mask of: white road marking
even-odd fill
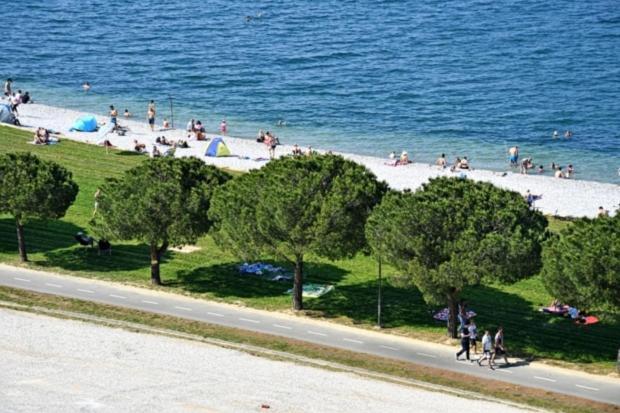
[[[347,338],[343,338],[343,342],[344,341],[360,344],[363,344],[363,342],[359,340],[351,339]]]
[[[46,286],[48,286],[56,288],[62,288],[62,285],[50,283],[45,283]]]
[[[77,289],[77,291],[83,292],[91,294],[94,294],[94,291],[85,289]]]
[[[398,349],[396,348],[384,345],[380,345],[381,349],[382,348],[388,349],[394,351],[398,351]]]
[[[158,305],[158,303],[153,301],[146,300],[142,300],[142,302],[155,305]]]
[[[110,297],[121,299],[126,299],[127,297],[119,295],[113,294],[109,294]]]
[[[291,327],[278,324],[273,324],[273,326],[278,328],[290,330],[293,328]]]
[[[17,277],[12,277],[16,280],[24,282],[31,282],[31,280]]]
[[[257,324],[261,322],[258,320],[250,319],[239,317],[239,320],[242,321],[253,323],[256,323]]]
[[[437,358],[437,356],[435,355],[430,354],[426,353],[417,352],[416,354],[424,357],[433,358]]]
[[[319,332],[315,332],[315,331],[308,330],[307,333],[312,335],[323,336],[327,336],[327,334]]]
[[[192,311],[192,309],[190,308],[178,306],[173,307],[180,310],[188,311]]]
[[[599,391],[599,389],[597,388],[587,386],[576,384],[576,387],[582,388],[583,389],[595,391]]]
[[[534,376],[535,379],[546,381],[553,382],[557,382],[557,380],[552,379],[544,377],[538,376]]]
[[[504,373],[511,374],[514,372],[505,369],[499,368],[496,367],[496,371],[497,371]]]
[[[218,317],[224,317],[224,315],[222,314],[211,312],[207,312],[207,314]]]

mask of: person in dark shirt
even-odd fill
[[[470,360],[470,338],[469,323],[467,323],[461,330],[461,349],[460,351],[456,353],[456,359],[459,360],[460,355],[464,353],[466,354],[466,358],[469,362]]]

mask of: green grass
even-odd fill
[[[106,177],[118,176],[124,171],[144,161],[147,157],[113,150],[108,154],[100,147],[63,140],[60,144],[42,147],[28,144],[31,134],[0,126],[0,153],[12,151],[31,151],[45,159],[56,161],[71,170],[80,187],[79,197],[62,220],[27,223],[25,233],[31,267],[150,287],[148,250],[145,245],[133,242],[114,242],[112,256],[99,256],[93,251],[82,248],[74,242],[73,235],[80,230],[88,230],[88,222],[92,214],[95,191]],[[478,314],[477,321],[479,329],[492,328],[501,323],[506,329],[507,344],[514,355],[538,357],[558,362],[579,363],[579,367],[590,371],[607,373],[614,370],[618,344],[620,340],[620,321],[617,315],[604,315],[602,323],[587,327],[577,326],[569,321],[541,314],[536,310],[553,299],[545,291],[538,276],[510,286],[493,285],[468,289],[463,295]],[[214,300],[236,303],[269,310],[290,311],[290,297],[284,293],[291,285],[238,276],[236,269],[238,260],[215,245],[209,236],[199,239],[200,250],[190,254],[167,252],[162,267],[164,289]],[[306,268],[307,281],[335,284],[335,290],[322,298],[306,300],[306,314],[370,328],[375,323],[376,305],[376,263],[369,257],[359,255],[353,259],[333,262],[309,256]],[[398,287],[388,283],[384,291],[384,318],[386,331],[439,342],[446,341],[444,325],[434,322],[431,316],[434,309],[426,305],[417,290]],[[14,223],[10,217],[0,215],[0,262],[19,265]],[[551,229],[556,230],[571,224],[567,221],[551,219]],[[398,275],[388,267],[383,274]]]
[[[239,349],[234,344],[245,346],[245,351],[255,355],[287,361],[301,362],[316,367],[315,361],[319,361],[322,368],[346,371],[351,367],[365,370],[360,374],[378,373],[389,376],[381,378],[390,381],[401,378],[420,381],[454,389],[464,397],[472,397],[467,393],[463,394],[462,390],[496,398],[505,401],[511,401],[539,408],[570,413],[586,413],[601,412],[618,413],[620,407],[555,393],[539,389],[479,378],[445,370],[436,369],[392,359],[323,346],[301,341],[172,317],[74,299],[36,293],[0,286],[0,306],[62,318],[85,319],[82,315],[98,317],[97,323],[118,327],[118,322],[128,330],[140,332],[149,332],[148,327],[158,328],[158,334],[182,333],[190,334],[197,339],[206,338],[220,340],[217,344]],[[262,350],[264,349],[280,352],[275,354]],[[20,308],[13,306],[9,303],[18,303]],[[326,366],[323,361],[333,363]],[[44,310],[53,310],[52,314]]]

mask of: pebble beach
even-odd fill
[[[563,217],[596,217],[600,205],[614,215],[620,203],[620,185],[575,179],[561,179],[533,174],[525,175],[510,171],[502,172],[477,169],[474,163],[471,170],[452,172],[427,163],[416,163],[414,154],[408,154],[415,160],[410,165],[390,166],[387,157],[382,158],[343,153],[338,153],[346,158],[366,166],[380,179],[386,181],[392,188],[400,190],[407,189],[416,190],[431,178],[441,176],[451,176],[488,182],[502,188],[515,191],[524,195],[529,190],[532,194],[542,196],[534,205],[543,213]],[[111,132],[104,136],[101,132],[78,132],[69,130],[76,119],[88,113],[40,104],[28,104],[19,106],[19,118],[24,128],[35,131],[37,127],[43,127],[54,131],[64,138],[91,144],[101,144],[105,138],[119,149],[133,150],[135,140],[146,145],[147,150],[151,152],[157,136],[165,136],[167,140],[188,140],[189,148],[176,150],[175,156],[195,156],[209,164],[234,170],[245,171],[261,167],[269,161],[268,146],[250,139],[207,133],[207,141],[190,140],[184,128],[186,120],[176,125],[177,129],[160,130],[161,118],[157,123],[156,131],[151,131],[143,117],[127,118],[119,117],[119,124],[129,129],[123,137]],[[221,135],[233,156],[216,158],[204,156],[210,140]],[[294,142],[283,142],[276,150],[276,157],[291,154]],[[110,122],[107,116],[95,115],[100,126]],[[231,124],[228,133],[234,135],[235,126]],[[159,146],[160,151],[165,152],[169,147]],[[312,148],[321,153],[321,148]]]

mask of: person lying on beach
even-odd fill
[[[156,137],[156,143],[167,146],[171,146],[172,145],[172,141],[168,141],[165,137],[166,136]]]
[[[436,160],[435,164],[441,168],[439,169],[444,169],[447,167],[447,163],[444,152],[442,153],[440,157]]]
[[[41,144],[48,144],[49,142],[50,135],[48,130],[44,128],[40,127],[39,127],[34,135],[34,138],[33,143],[38,145]]]
[[[292,154],[294,156],[300,156],[302,155],[302,151],[297,144],[295,144],[293,145]]]
[[[172,143],[172,146],[175,148],[189,148],[188,142],[183,140],[179,140],[177,141]]]
[[[98,143],[98,145],[108,148],[115,148],[115,147],[111,142],[110,140],[106,139]]]
[[[136,140],[134,138],[133,144],[134,142],[134,150],[137,152],[141,153],[145,152],[146,148],[146,145],[142,143],[140,143]]]

